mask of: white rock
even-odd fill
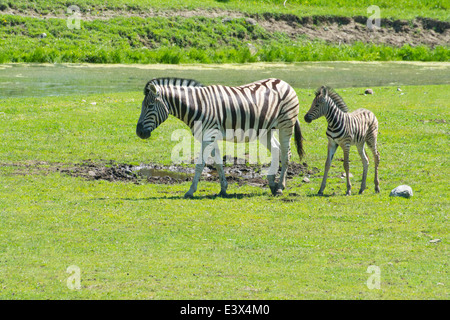
[[[346,178],[346,173],[344,172],[342,173],[341,174],[341,178]],[[353,178],[352,172],[351,174],[349,171],[349,177],[352,178]]]
[[[311,182],[310,181],[310,179],[306,177],[304,177],[302,181],[302,182],[307,183]]]
[[[409,198],[413,196],[413,191],[411,187],[407,185],[400,185],[392,190],[390,194],[390,196],[397,196],[407,198]]]

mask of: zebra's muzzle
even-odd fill
[[[142,123],[138,123],[136,130],[136,135],[142,139],[148,139],[151,135],[151,130],[145,130]]]
[[[306,114],[304,117],[305,122],[310,123],[311,123],[313,119],[312,118],[309,114]]]

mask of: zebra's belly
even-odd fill
[[[257,140],[270,134],[270,130],[266,129],[254,129],[252,128],[248,129],[244,129],[238,128],[236,129],[225,129],[220,131],[222,131],[220,140],[224,140],[237,143],[243,143],[252,142]]]
[[[365,130],[361,132],[358,131],[354,132],[349,132],[345,130],[341,132],[335,132],[327,130],[326,134],[328,138],[332,140],[336,143],[340,145],[346,144],[347,145],[357,145],[365,141],[366,131],[368,130]]]
[[[201,135],[199,135],[200,131],[191,130],[191,131],[194,136],[197,140],[208,141],[226,141],[238,143],[244,143],[256,141],[260,139],[265,138],[276,133],[277,129],[265,129],[267,128],[260,129],[256,129],[252,128],[248,129],[236,128],[227,128],[229,129],[213,127],[215,128],[208,128],[201,131]]]

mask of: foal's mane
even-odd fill
[[[340,110],[346,113],[348,112],[348,107],[340,95],[336,92],[330,87],[323,86],[319,88],[318,88],[315,93],[316,96],[320,95],[322,89],[325,89],[326,95],[328,95]]]

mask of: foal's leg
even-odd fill
[[[359,194],[362,194],[366,188],[366,181],[368,170],[369,165],[369,161],[364,148],[364,142],[360,143],[362,144],[357,145],[358,150],[363,166],[363,174],[362,178],[361,187],[359,191]]]
[[[380,155],[377,149],[376,137],[373,140],[369,141],[367,141],[367,143],[370,148],[372,152],[374,157],[375,171],[374,180],[375,188],[375,192],[378,193],[380,192],[379,182],[378,173],[378,168],[380,160]]]
[[[347,189],[346,194],[347,196],[351,195],[351,188],[352,186],[350,181],[349,166],[349,160],[350,144],[344,144],[340,147],[342,147],[344,155],[344,168],[346,175]]]
[[[328,146],[327,161],[326,159],[324,174],[320,189],[318,193],[318,195],[323,195],[323,192],[326,186],[326,182],[328,174],[331,164],[333,158],[338,146],[339,145],[332,140],[330,138],[328,142]]]

